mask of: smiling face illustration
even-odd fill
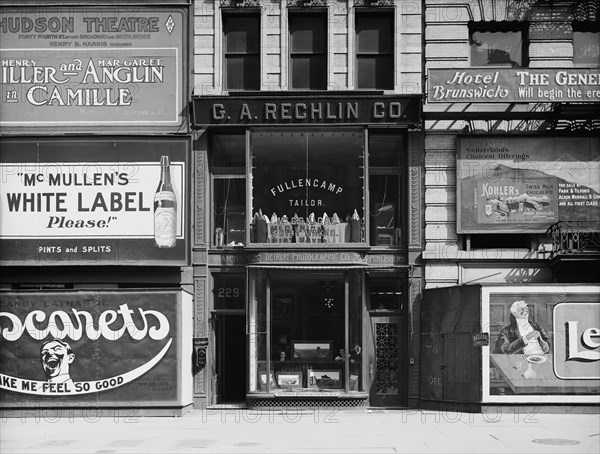
[[[58,380],[58,381],[70,379],[69,374],[69,370],[70,364],[74,361],[75,357],[69,344],[60,340],[53,339],[44,343],[41,348],[40,359],[41,357],[42,367],[47,379],[51,381]]]

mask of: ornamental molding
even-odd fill
[[[220,0],[220,8],[253,8],[260,7],[260,0]]]
[[[304,8],[319,7],[327,7],[327,1],[325,0],[287,0],[287,6],[290,7],[300,7]]]

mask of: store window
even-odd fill
[[[405,286],[406,281],[399,275],[395,273],[383,272],[370,272],[367,282],[369,299],[369,311],[381,311],[406,312],[405,296],[403,291]]]
[[[598,30],[598,23],[588,22],[573,22],[573,63],[580,65],[600,65],[600,33]]]
[[[526,38],[526,23],[512,23],[499,25],[483,22],[478,23],[471,23],[469,27],[469,35],[471,66],[504,66],[519,67],[527,65],[527,61],[525,49]]]
[[[327,22],[325,13],[307,13],[290,11],[289,15],[290,47],[290,71],[291,87],[295,89],[303,89],[324,90],[327,86]]]
[[[393,89],[393,42],[394,36],[393,17],[391,12],[375,13],[362,13],[356,12],[356,58],[357,88],[362,89]]]
[[[245,214],[246,198],[245,150],[245,134],[211,134],[209,149],[209,165],[211,176],[212,208],[212,229],[213,234],[212,243],[213,247],[226,247],[243,246],[245,242],[245,232],[246,218]]]
[[[254,130],[251,134],[252,210],[253,215],[251,241],[259,243],[333,243],[364,242],[364,158],[362,129],[336,128],[336,131],[319,129],[296,131],[277,129]]]
[[[369,150],[368,154],[369,162],[369,205],[370,227],[370,244],[374,246],[402,246],[403,240],[402,221],[405,217],[406,209],[405,203],[406,195],[406,177],[405,179],[406,158],[404,136],[399,134],[369,131]]]
[[[259,270],[250,274],[253,291],[250,310],[251,390],[258,392],[307,391],[355,392],[363,390],[362,333],[361,313],[363,280],[360,272],[339,272],[299,273],[279,270],[269,273]],[[261,294],[265,297],[266,304],[261,301]]]
[[[260,90],[260,14],[223,14],[224,42],[224,55],[225,89],[230,90]]]

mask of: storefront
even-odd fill
[[[422,376],[423,408],[433,408],[478,409],[500,405],[573,405],[597,404],[600,391],[600,358],[598,336],[600,332],[597,325],[600,318],[600,288],[596,285],[547,284],[543,285],[475,285],[425,290],[423,307],[422,346]]]
[[[600,44],[596,1],[560,2],[483,2],[450,6],[441,0],[426,0],[424,61],[427,74],[424,107],[425,151],[425,246],[423,254],[425,277],[422,322],[422,407],[432,408],[453,405],[456,411],[466,408],[481,412],[495,405],[513,406],[518,411],[530,405],[539,411],[562,405],[561,411],[589,411],[598,400],[598,343],[594,340],[598,325],[600,237],[599,90]]]
[[[195,150],[196,162],[206,162],[204,185],[210,216],[206,223],[207,252],[205,269],[201,250],[193,251],[194,273],[208,298],[196,298],[196,310],[207,315],[208,325],[206,330],[214,372],[205,371],[207,404],[246,403],[252,407],[322,405],[347,406],[408,406],[409,353],[412,349],[409,318],[415,291],[410,289],[414,259],[409,250],[410,216],[419,207],[411,207],[410,167],[423,148],[419,131],[420,103],[419,96],[305,95],[291,94],[236,97],[194,97],[194,124],[201,129]]]

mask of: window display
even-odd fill
[[[265,292],[267,303],[263,304],[256,298],[252,301],[250,321],[251,375],[250,382],[257,385],[252,390],[257,392],[334,393],[361,391],[362,387],[361,369],[362,335],[360,312],[362,307],[362,279],[357,271],[346,277],[341,273],[302,274],[280,271],[269,273],[258,271],[251,273],[256,296],[260,293],[260,289],[266,282],[270,282]],[[270,346],[265,352],[263,340]],[[266,327],[262,320],[268,320]]]
[[[251,133],[252,185],[252,230],[251,241],[258,243],[335,243],[364,242],[364,167],[363,134],[361,130],[346,129],[339,132],[317,130],[296,132],[277,130],[262,130]]]

